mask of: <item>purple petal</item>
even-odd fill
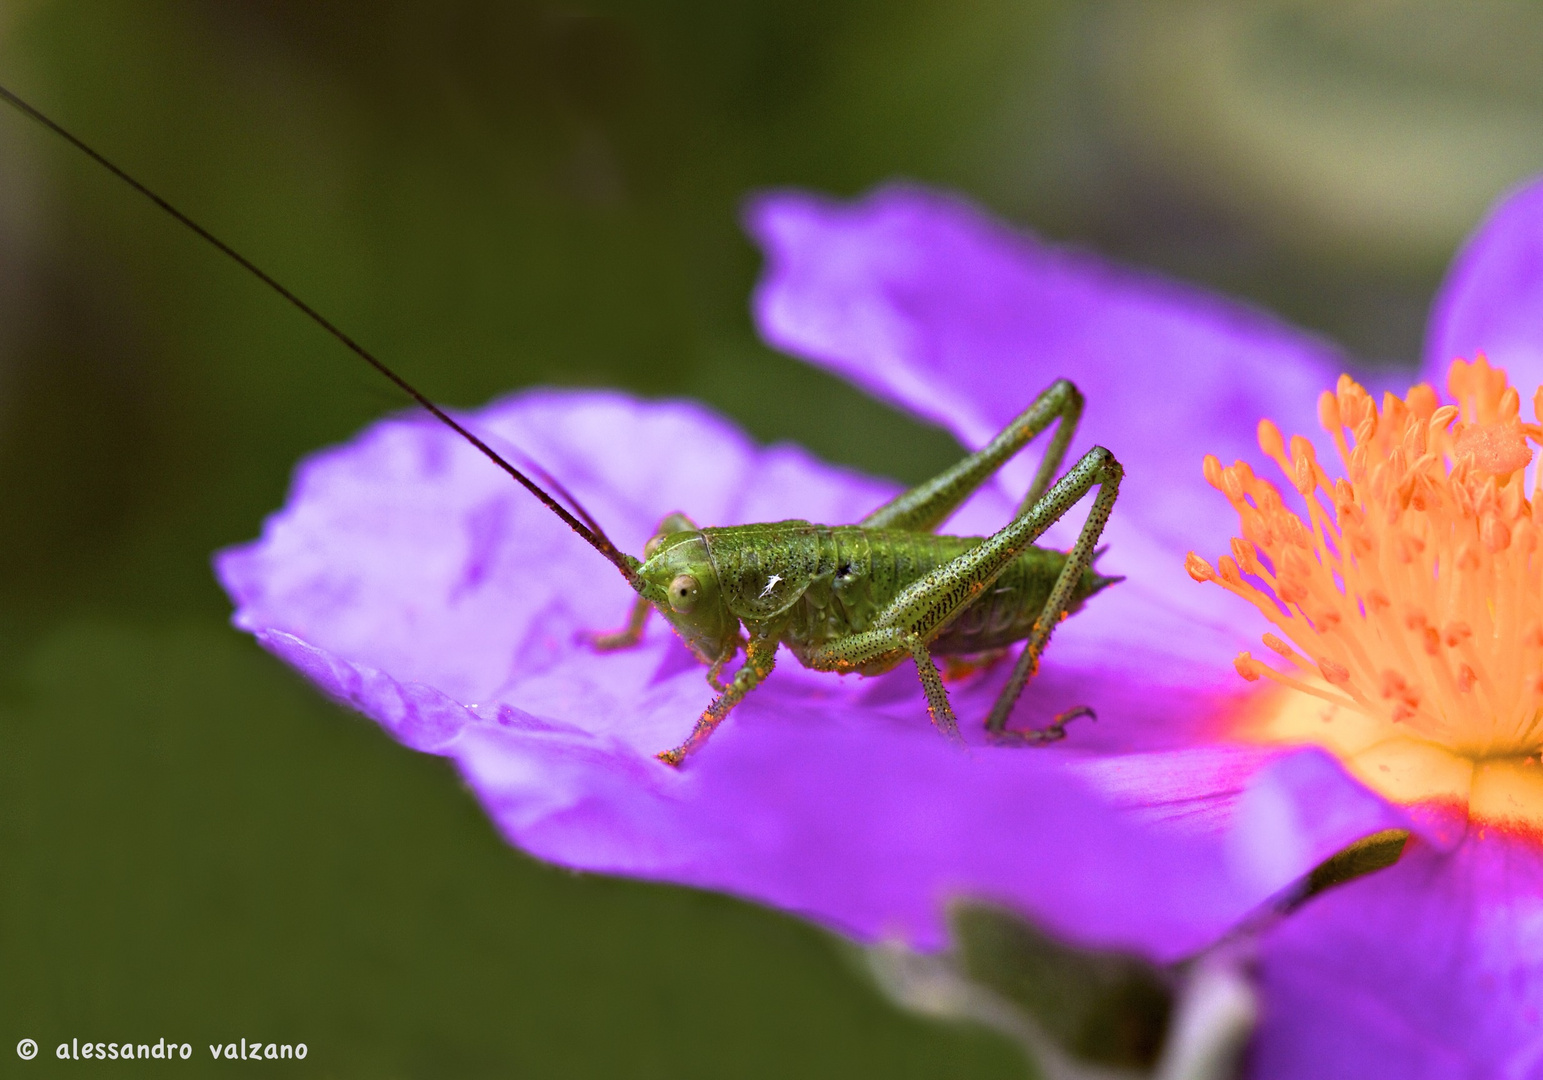
[[[1484,352],[1492,363],[1506,368],[1525,399],[1543,380],[1543,181],[1535,180],[1516,189],[1493,208],[1455,260],[1433,306],[1424,362],[1424,377],[1444,390],[1448,366],[1455,357],[1470,359]]]
[[[957,198],[910,187],[888,187],[847,205],[792,191],[764,195],[749,208],[748,227],[767,252],[767,271],[753,301],[759,326],[767,339],[953,431],[968,446],[981,446],[1056,377],[1069,377],[1084,391],[1088,402],[1074,456],[1096,442],[1113,450],[1128,472],[1109,530],[1107,567],[1132,578],[1098,614],[1098,640],[1170,658],[1175,683],[1200,679],[1215,683],[1214,667],[1245,645],[1232,604],[1216,589],[1197,589],[1181,568],[1187,550],[1214,550],[1237,530],[1235,514],[1201,478],[1202,456],[1257,459],[1256,422],[1272,416],[1288,434],[1317,432],[1315,401],[1344,368],[1342,358],[1327,345],[1251,309],[1053,246],[1005,227]],[[1003,471],[1013,492],[1026,488],[1030,461]],[[1051,536],[1069,544],[1072,524],[1064,521]]]
[[[655,624],[639,650],[601,656],[576,642],[577,631],[617,623],[631,593],[607,565],[478,455],[436,425],[395,419],[301,465],[288,506],[268,522],[261,540],[217,557],[218,574],[238,605],[235,621],[331,695],[371,716],[406,745],[452,757],[510,841],[562,865],[718,888],[803,913],[864,940],[898,935],[924,947],[943,944],[942,905],[957,894],[1000,899],[1077,938],[1175,957],[1202,946],[1344,843],[1401,819],[1318,752],[1173,750],[1230,704],[1208,690],[1159,694],[1128,670],[1118,679],[1058,661],[1031,685],[1029,707],[1041,715],[1086,700],[1107,714],[1054,749],[954,751],[929,729],[912,669],[868,680],[810,673],[787,660],[683,771],[667,768],[650,755],[679,742],[710,697],[701,669],[665,627]],[[642,405],[614,395],[541,393],[502,402],[467,420],[477,432],[520,445],[561,479],[626,548],[636,551],[664,510],[680,509],[717,524],[788,516],[851,521],[891,493],[887,486],[819,464],[793,448],[760,449],[696,406]],[[1001,670],[954,693],[963,717],[983,716]]]
[[[1393,867],[1324,894],[1265,938],[1262,971],[1267,1010],[1256,1041],[1254,1075],[1264,1080],[1307,1077],[1335,1078],[1522,1078],[1543,1076],[1543,849],[1537,838],[1493,833],[1474,835],[1447,853],[1412,839],[1401,861]]]
[[[669,770],[616,738],[506,705],[464,708],[428,686],[400,684],[380,672],[343,662],[287,634],[267,632],[259,639],[334,697],[372,716],[407,745],[451,756],[511,844],[572,868],[662,880],[729,892],[800,914],[865,942],[897,938],[924,949],[944,946],[946,901],[961,895],[1005,903],[1079,942],[1140,950],[1167,961],[1195,952],[1349,841],[1402,819],[1356,785],[1325,754],[1208,749],[1080,760],[1052,752],[956,751],[923,727],[811,709],[807,696],[769,687],[736,712],[735,720],[686,771]]]

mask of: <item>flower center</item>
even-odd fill
[[[1266,738],[1317,742],[1335,749],[1366,782],[1399,800],[1458,799],[1474,808],[1477,778],[1527,765],[1539,781],[1537,814],[1519,808],[1518,815],[1543,821],[1543,774],[1534,757],[1543,747],[1543,560],[1538,549],[1543,503],[1535,486],[1530,501],[1523,491],[1532,442],[1543,442],[1543,427],[1519,421],[1519,393],[1481,356],[1474,362],[1454,361],[1447,382],[1454,404],[1442,405],[1430,385],[1417,385],[1401,400],[1389,393],[1380,406],[1347,375],[1319,399],[1319,419],[1334,441],[1346,477],[1331,480],[1307,439],[1294,435],[1289,444],[1269,419],[1258,426],[1260,448],[1279,465],[1305,508],[1306,521],[1288,506],[1280,489],[1240,462],[1225,468],[1213,455],[1204,459],[1205,478],[1227,497],[1240,516],[1242,534],[1214,567],[1192,552],[1185,563],[1193,579],[1216,583],[1254,605],[1280,632],[1263,635],[1264,644],[1286,664],[1284,671],[1243,652],[1234,663],[1245,679],[1267,678],[1301,693],[1280,698],[1259,727]],[[1534,398],[1534,413],[1543,416],[1542,387]]]

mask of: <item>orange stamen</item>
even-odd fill
[[[1252,604],[1273,627],[1263,642],[1289,666],[1285,673],[1244,653],[1235,665],[1249,681],[1265,678],[1351,710],[1373,726],[1366,739],[1410,738],[1469,761],[1527,758],[1543,751],[1543,562],[1538,550],[1543,511],[1536,486],[1528,497],[1524,479],[1536,443],[1543,442],[1543,388],[1532,398],[1538,425],[1520,421],[1520,394],[1482,356],[1452,363],[1447,388],[1455,404],[1443,405],[1434,389],[1424,384],[1378,403],[1347,375],[1318,399],[1318,418],[1332,440],[1345,477],[1331,479],[1307,438],[1286,436],[1268,419],[1258,425],[1259,448],[1279,467],[1289,486],[1281,489],[1241,462],[1226,467],[1209,455],[1204,462],[1205,479],[1228,499],[1240,517],[1240,535],[1213,565],[1191,552],[1185,566],[1194,580],[1214,583]]]

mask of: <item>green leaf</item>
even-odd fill
[[[1147,1069],[1156,1061],[1174,1008],[1174,981],[1171,975],[1148,961],[1128,953],[1077,948],[1058,941],[1013,914],[988,906],[958,905],[952,913],[952,928],[958,966],[967,977],[1019,1006],[1033,1018],[1055,1042],[1079,1060],[1107,1065]]]

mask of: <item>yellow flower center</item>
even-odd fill
[[[1474,362],[1454,361],[1447,382],[1454,404],[1442,405],[1430,385],[1417,385],[1401,400],[1389,393],[1380,406],[1347,375],[1319,399],[1319,419],[1334,441],[1346,478],[1330,479],[1307,439],[1294,435],[1288,444],[1271,420],[1260,421],[1257,438],[1305,504],[1306,520],[1287,506],[1280,489],[1240,462],[1225,468],[1213,455],[1205,458],[1205,478],[1227,497],[1241,518],[1242,534],[1214,567],[1192,552],[1185,565],[1195,580],[1213,582],[1253,604],[1278,630],[1262,640],[1288,666],[1283,670],[1242,653],[1234,663],[1244,679],[1266,678],[1293,690],[1264,699],[1248,732],[1271,741],[1311,742],[1331,748],[1366,783],[1398,802],[1452,802],[1479,819],[1543,828],[1543,566],[1539,545],[1543,503],[1536,485],[1529,501],[1524,476],[1543,428],[1519,421],[1519,393],[1481,356]],[[1543,419],[1543,388],[1538,388],[1533,412]]]

